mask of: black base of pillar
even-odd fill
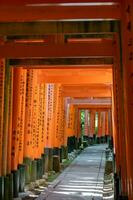
[[[100,144],[100,138],[98,136],[96,140],[98,141],[95,143]]]
[[[12,173],[8,175],[9,179],[9,200],[12,200],[13,198],[13,174]]]
[[[4,200],[4,177],[0,177],[0,199],[3,200]]]
[[[83,140],[88,142],[89,137],[85,135],[83,136]]]
[[[42,157],[42,174],[45,174],[45,154],[42,154],[41,159]]]
[[[114,192],[115,200],[117,200],[119,198],[120,190],[120,179],[117,173],[115,173],[114,176]]]
[[[113,137],[109,136],[108,139],[108,147],[111,149],[113,149]]]
[[[118,200],[128,200],[128,196],[123,195],[119,195]]]
[[[93,137],[89,137],[89,144],[92,145],[93,145]]]
[[[62,162],[63,153],[62,148],[54,147],[53,150],[53,156],[56,156],[54,155],[59,156],[60,162]]]
[[[58,155],[54,155],[53,158],[53,169],[56,173],[60,172],[60,157]]]
[[[51,148],[45,148],[44,152],[45,154],[45,172],[52,171],[53,169],[53,149]]]
[[[101,143],[106,143],[106,139],[105,136],[101,136]]]
[[[83,148],[89,147],[88,146],[88,142],[87,141],[83,141]]]
[[[19,190],[20,192],[24,192],[25,182],[25,178],[26,166],[24,164],[20,164],[22,165],[19,165],[19,180],[20,178],[19,183]]]
[[[9,178],[10,177],[6,176],[4,178],[4,200],[8,200],[9,198],[9,187],[10,183],[9,182]]]
[[[76,137],[74,136],[70,136],[72,137],[68,137],[67,145],[68,147],[68,153],[71,153],[73,150],[78,148],[78,142]]]
[[[53,150],[53,155],[57,155],[60,156],[60,149],[58,147],[54,147]]]
[[[31,166],[32,164],[31,169],[31,181],[34,182],[37,178],[37,161],[35,160],[33,160]]]
[[[37,179],[41,179],[43,175],[43,161],[41,157],[40,159],[36,159],[37,163]]]
[[[31,180],[31,174],[32,160],[29,158],[24,158],[24,163],[26,168],[25,169],[25,180],[26,184],[29,184]]]
[[[45,172],[48,172],[48,167],[49,153],[49,148],[45,148],[44,150],[45,160],[45,164],[44,169],[45,167]]]
[[[48,168],[49,171],[53,171],[53,149],[51,148],[49,148],[49,155]]]
[[[19,191],[19,170],[14,171],[12,172],[13,176],[13,195],[14,197],[18,197]]]
[[[78,140],[78,149],[79,149],[82,143],[82,141],[80,137]]]
[[[63,152],[64,150],[64,157],[62,158],[67,159],[68,159],[68,147],[66,146],[62,147],[64,148]]]
[[[60,163],[62,163],[63,155],[63,148],[61,146],[60,151]]]

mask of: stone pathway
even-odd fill
[[[72,163],[48,188],[48,190],[43,193],[36,199],[41,200],[99,200],[103,199],[103,185],[104,179],[105,157],[105,151],[106,145],[94,145],[96,146],[91,146],[85,149]]]

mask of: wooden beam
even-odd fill
[[[87,86],[84,85],[80,86],[75,86],[77,85],[73,86],[72,85],[70,86],[64,86],[63,89],[63,95],[66,97],[74,97],[78,98],[93,97],[111,97],[111,85],[99,84],[97,84],[93,85],[91,84]],[[102,100],[103,102],[103,99]]]
[[[92,89],[88,89],[88,91],[80,91],[82,90],[76,91],[64,91],[63,94],[64,97],[68,97],[79,98],[95,97],[95,98],[98,97],[102,97],[100,98],[105,97],[111,97],[111,91],[108,87],[107,89],[94,89],[96,90]]]
[[[86,5],[82,6],[78,5],[74,6],[65,6],[57,5],[53,6],[49,5],[41,6],[7,6],[9,5],[4,6],[0,6],[0,22],[26,22],[52,20],[77,20],[82,19],[83,21],[87,19],[88,20],[100,19],[101,20],[107,19],[111,20],[120,20],[121,18],[120,6],[117,4],[113,4],[109,5],[101,5],[99,6],[95,5],[90,6]]]
[[[77,65],[69,65],[65,64],[67,65],[39,65],[27,66],[27,65],[24,67],[23,68],[30,69],[28,68],[33,69],[111,69],[113,68],[113,64],[96,64],[94,65],[90,64],[86,65],[88,64],[81,65],[83,64]],[[15,65],[12,67],[16,67]],[[22,67],[22,65],[20,66]]]
[[[11,59],[12,58],[60,58],[58,57],[62,58],[67,57],[67,58],[78,57],[113,57],[113,44],[112,40],[104,40],[106,41],[100,43],[80,44],[63,44],[47,45],[47,46],[44,44],[30,44],[32,45],[24,44],[6,44],[0,45],[0,57],[3,57]]]
[[[54,83],[69,84],[111,84],[112,82],[112,70],[110,69],[95,69],[91,68],[93,69],[68,69],[70,70],[62,69],[53,69],[51,70],[47,69],[43,70],[39,70],[37,71],[38,75],[38,83]]]
[[[92,32],[97,33],[101,33],[117,32],[118,30],[118,21],[74,21],[75,22],[71,21],[67,22],[67,21],[51,21],[47,22],[10,22],[0,23],[0,35],[6,36],[4,35],[11,36],[24,36],[31,35],[35,37],[36,36],[41,36],[43,39],[43,35],[48,34],[55,34],[59,33],[70,34],[75,33],[73,34],[80,33],[88,33]]]
[[[49,3],[47,4],[52,3],[50,4],[55,3],[53,4],[60,3],[82,3],[82,2],[85,3],[97,3],[101,2],[105,3],[109,1],[107,0],[84,0],[81,2],[81,0],[11,0],[13,1],[9,0],[1,0],[1,4],[5,5],[9,4],[14,5],[19,5],[34,4],[40,4]],[[121,1],[119,0],[112,0],[109,2],[113,2],[116,3]]]
[[[111,102],[111,98],[83,98],[85,99],[81,98],[76,99],[78,98],[69,98],[68,100],[67,98],[67,103],[71,104],[80,105],[84,105],[88,104],[93,105],[91,104],[96,105],[111,105],[112,101]]]
[[[110,105],[97,105],[91,104],[87,105],[88,104],[84,105],[77,105],[75,106],[79,109],[90,109],[88,110],[93,109],[100,110],[98,109],[102,110],[107,109],[111,109],[112,105],[111,107],[111,103]]]
[[[13,66],[17,67],[21,66],[27,66],[29,68],[48,68],[55,67],[56,64],[56,67],[60,68],[60,64],[61,66],[63,65],[68,66],[68,67],[72,65],[72,66],[77,68],[78,64],[79,65],[83,67],[86,67],[86,65],[106,65],[108,66],[113,65],[113,58],[64,58],[44,59],[37,59],[33,58],[35,59],[10,59],[9,62],[10,65]]]

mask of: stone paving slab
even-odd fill
[[[96,146],[91,146],[85,149],[71,164],[49,187],[47,193],[43,194],[43,193],[39,196],[38,200],[102,200],[103,198],[103,185],[104,179],[105,157],[105,151],[106,145],[94,145]]]

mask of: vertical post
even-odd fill
[[[99,140],[101,143],[102,131],[102,115],[101,111],[99,111],[98,116],[98,134]]]
[[[2,145],[3,137],[3,122],[4,114],[3,116],[4,108],[4,88],[5,72],[5,61],[4,59],[0,59],[0,176],[2,176],[2,149],[3,143]]]
[[[133,115],[133,94],[132,90],[133,80],[133,69],[132,71],[133,63],[133,15],[133,4],[132,0],[128,0],[126,1],[122,0],[122,27],[121,25],[122,31],[122,52],[123,69],[124,89],[124,101],[125,117],[126,143],[126,150],[127,170],[127,187],[129,200],[133,199],[133,161],[133,152],[132,154],[133,148],[132,150],[133,144],[133,133],[132,135],[133,125],[132,121]]]

